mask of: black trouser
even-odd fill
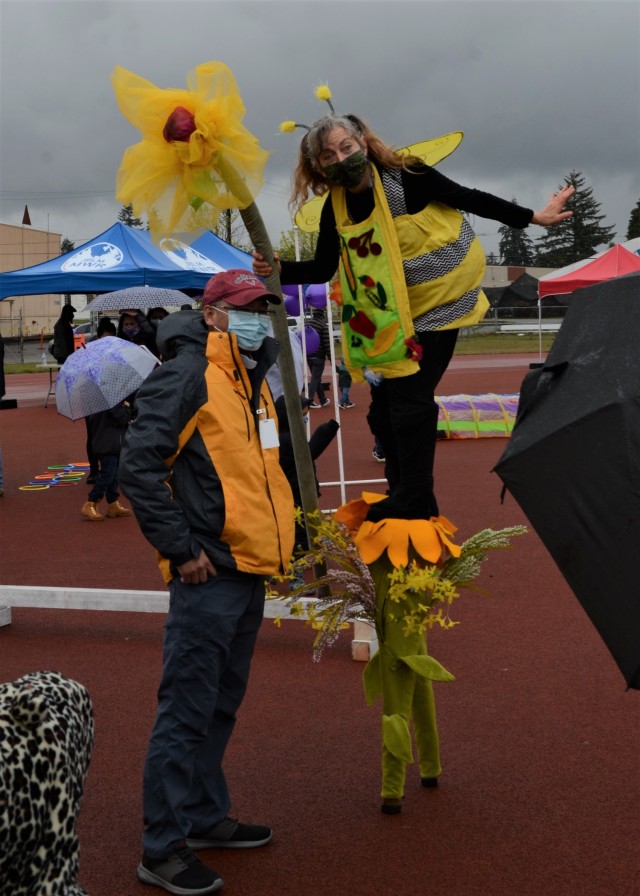
[[[92,450],[92,435],[90,431],[88,419],[85,416],[85,422],[87,431],[86,448],[86,453],[90,468],[88,476],[96,478],[99,472],[99,462],[97,454]]]
[[[309,399],[313,402],[323,405],[326,400],[325,390],[322,384],[322,377],[324,372],[325,362],[325,356],[324,355],[312,355],[308,356],[307,361],[311,375],[309,386]]]
[[[386,458],[385,474],[390,488],[389,502],[399,517],[424,518],[438,515],[438,506],[433,489],[434,484],[433,471],[437,438],[438,406],[435,401],[435,391],[452,358],[459,330],[448,330],[419,333],[415,337],[424,350],[418,373],[409,376],[384,380],[379,386],[371,387],[371,402],[367,419],[372,433],[381,442]],[[377,504],[382,512],[380,518],[393,515]]]

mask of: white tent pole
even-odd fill
[[[325,284],[327,316],[327,322],[330,339],[330,356],[332,383],[335,406],[336,419],[339,424],[341,423],[340,412],[340,404],[338,390],[335,351],[335,347],[333,335],[333,319],[331,302],[329,296],[329,283]],[[338,458],[341,501],[342,504],[346,503],[346,497],[344,463],[343,448],[341,433],[339,428],[337,435]]]
[[[539,325],[539,362],[542,363],[542,312],[541,298],[539,296],[538,301]]]
[[[305,330],[304,298],[302,284],[298,284],[298,316],[297,316],[300,340],[302,345],[303,381],[303,392],[305,397],[309,399],[308,388],[308,371]],[[293,230],[294,236],[295,260],[300,261],[299,228],[294,224]],[[310,421],[308,411],[306,415],[307,419],[306,425],[307,439],[310,437]]]

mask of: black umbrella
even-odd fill
[[[621,669],[629,687],[640,689],[640,567],[635,564],[640,555],[640,274],[632,274],[575,292],[575,296],[544,365],[528,374],[523,381],[516,423],[509,443],[495,469],[536,530]]]

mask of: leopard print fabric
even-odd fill
[[[94,732],[92,705],[88,692],[82,685],[55,672],[35,672],[0,686],[0,893],[4,896],[88,896],[76,880],[79,857],[76,823],[92,749]]]

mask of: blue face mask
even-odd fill
[[[268,333],[270,325],[270,318],[268,314],[252,313],[233,310],[227,312],[229,321],[228,326],[228,332],[235,334],[240,348],[251,351],[259,349]]]

